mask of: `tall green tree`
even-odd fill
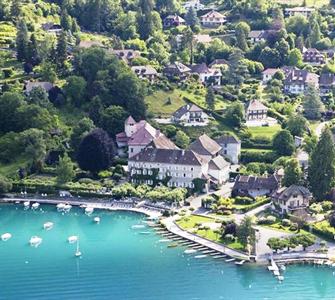
[[[243,83],[249,74],[248,68],[246,64],[245,64],[243,60],[244,58],[242,51],[240,49],[236,49],[229,55],[228,64],[228,68],[227,77],[229,82],[234,85],[238,86]]]
[[[16,46],[17,54],[17,59],[20,61],[24,61],[27,59],[28,53],[28,45],[29,41],[28,30],[25,21],[22,19],[20,19],[17,26]]]
[[[55,60],[57,65],[59,69],[63,69],[66,61],[67,59],[67,37],[65,32],[63,31],[59,37],[58,36],[56,51],[56,56]]]
[[[288,130],[281,130],[274,136],[273,141],[273,146],[275,150],[279,155],[288,156],[292,155],[292,152],[293,154],[295,148],[293,136],[291,134]]]
[[[124,108],[120,106],[112,105],[105,109],[102,114],[102,128],[107,131],[108,134],[113,137],[114,136],[118,133],[122,131],[124,126],[124,122],[128,115],[128,114],[124,109]]]
[[[176,134],[176,138],[175,139],[176,145],[183,149],[187,148],[190,142],[190,138],[184,132],[180,130],[178,130]]]
[[[321,117],[321,113],[324,109],[324,107],[320,99],[320,98],[319,94],[317,90],[314,86],[310,85],[307,89],[305,95],[304,94],[303,104],[304,114],[307,119],[312,120],[319,120]]]
[[[64,184],[68,182],[72,181],[75,175],[74,165],[73,163],[67,154],[66,152],[63,157],[60,158],[56,171],[57,173],[57,180],[58,184]]]
[[[114,146],[113,141],[105,131],[99,128],[97,128],[90,133],[84,137],[79,146],[77,157],[78,164],[82,170],[90,171],[91,173],[96,174],[100,171],[108,169],[111,163],[114,156]]]
[[[302,173],[299,163],[296,159],[290,159],[287,163],[284,169],[284,175],[282,184],[287,187],[288,187],[294,184],[296,185],[300,183],[302,177]]]
[[[185,16],[185,20],[187,25],[191,27],[193,30],[196,25],[199,25],[199,20],[197,16],[196,10],[192,7],[187,11],[187,12]]]
[[[252,246],[254,245],[255,241],[255,231],[252,226],[252,218],[248,216],[246,216],[242,221],[240,225],[238,226],[237,231],[237,236],[242,245],[245,247],[249,244]]]
[[[290,117],[287,122],[287,128],[293,136],[298,136],[302,137],[306,131],[307,127],[307,121],[303,116],[299,115],[294,115]]]
[[[237,45],[242,51],[246,51],[248,48],[248,46],[247,39],[250,32],[250,26],[245,22],[240,22],[236,25],[235,32]]]
[[[233,127],[241,127],[245,119],[244,116],[244,108],[242,104],[240,103],[234,103],[228,107],[225,113],[225,118],[228,124],[232,126]]]
[[[206,98],[206,103],[209,109],[214,110],[215,106],[215,96],[214,91],[212,87],[208,87],[207,89]]]
[[[329,128],[325,128],[321,135],[320,139],[310,158],[310,162],[308,170],[308,179],[311,190],[314,196],[318,200],[324,200],[329,194],[329,193],[334,186],[335,180],[335,152],[334,143],[332,139],[332,134]]]

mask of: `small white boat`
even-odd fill
[[[58,205],[56,206],[58,211],[63,211],[65,206],[65,204],[63,203],[58,203],[60,204],[56,204]]]
[[[78,236],[71,236],[69,238],[68,236],[68,241],[71,245],[72,244],[78,241]]]
[[[194,258],[198,259],[207,257],[207,255],[198,255],[194,257]]]
[[[143,231],[138,233],[141,233],[139,234],[148,235],[152,233],[148,231]]]
[[[164,243],[166,243],[172,241],[168,239],[161,239],[157,242]]]
[[[280,275],[277,277],[279,281],[283,281],[284,280],[284,276]]]
[[[284,271],[286,270],[286,266],[285,265],[281,265],[280,268],[283,272]]]
[[[26,201],[22,204],[24,204],[24,208],[27,209],[30,207],[30,202],[28,201]]]
[[[94,209],[93,207],[86,207],[85,210],[85,214],[90,215],[93,213]]]
[[[10,239],[12,236],[10,233],[5,233],[1,235],[1,239],[2,241],[6,241]]]
[[[71,210],[72,206],[70,204],[66,204],[63,209],[64,212],[69,212]]]
[[[37,236],[32,236],[29,241],[30,245],[34,247],[38,247],[42,242],[42,238],[41,238]]]
[[[145,225],[134,225],[130,228],[134,229],[138,229],[145,228]]]
[[[197,250],[195,249],[188,249],[183,252],[186,254],[192,254],[197,252]]]
[[[33,203],[32,205],[32,209],[38,209],[40,205],[40,204],[36,202],[37,203]]]
[[[51,222],[47,222],[43,224],[43,228],[46,230],[48,230],[52,229],[54,224]]]
[[[100,224],[100,217],[95,217],[94,220],[94,222],[98,224],[99,222]]]
[[[75,254],[76,257],[80,257],[82,254],[79,248],[79,239],[77,239],[77,248]]]

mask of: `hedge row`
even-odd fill
[[[242,150],[240,159],[241,163],[245,164],[253,162],[260,162],[272,164],[274,161],[278,159],[278,154],[274,151],[260,151],[246,150]]]
[[[255,202],[255,203],[248,205],[238,210],[241,211],[239,212],[245,213],[251,210],[261,206],[267,203],[270,203],[270,198],[268,198],[258,201]]]

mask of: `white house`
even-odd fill
[[[297,211],[306,210],[312,197],[310,192],[306,187],[296,185],[292,185],[288,188],[284,187],[273,193],[271,197],[272,201],[272,205],[273,209],[277,211],[281,214],[291,214]]]
[[[226,20],[225,16],[220,13],[216,11],[213,10],[200,17],[201,24],[206,27],[217,27],[224,24],[226,21]]]
[[[199,1],[201,0],[189,0],[191,1],[187,1],[183,3],[183,8],[187,11],[191,8],[195,9],[196,11],[203,10],[205,7],[206,6]]]
[[[250,196],[254,198],[261,196],[266,196],[270,195],[278,189],[280,184],[279,179],[276,175],[271,175],[267,177],[254,176],[250,176],[238,175],[234,184],[232,192],[232,197],[239,196]]]
[[[304,7],[295,7],[293,8],[285,8],[285,15],[289,17],[293,16],[302,15],[306,17],[307,19],[315,10],[314,8]]]
[[[217,183],[220,185],[227,181],[228,181],[229,177],[230,167],[230,163],[225,160],[221,155],[219,155],[210,160],[208,164],[208,174],[212,179],[212,181]]]
[[[118,148],[119,155],[123,155],[127,148],[128,150],[128,156],[131,157],[137,154],[149,145],[153,147],[159,148],[172,149],[177,149],[176,145],[170,140],[162,133],[156,129],[144,120],[137,122],[130,116],[125,120],[125,125],[124,132],[118,133],[116,136],[116,140]]]
[[[177,149],[173,150],[165,149],[159,149],[147,148],[142,151],[128,160],[128,168],[132,183],[137,184],[143,184],[153,185],[155,180],[163,181],[168,179],[167,186],[172,187],[194,188],[193,181],[196,178],[203,178],[203,174],[207,174],[208,169],[208,165],[202,163],[202,160],[194,152]],[[156,178],[150,178],[150,176],[154,176],[156,172]]]
[[[272,81],[273,76],[279,71],[281,70],[277,68],[269,68],[265,70],[262,73],[262,82],[265,86],[271,79]]]
[[[180,124],[184,126],[207,126],[209,122],[209,116],[199,107],[194,104],[186,104],[180,108],[172,115],[171,120],[174,123]]]
[[[219,86],[221,85],[222,75],[221,70],[219,69],[210,68],[204,63],[200,63],[202,64],[198,64],[190,66],[192,75],[193,74],[198,74],[199,78],[199,79],[204,85]]]
[[[267,118],[267,114],[268,108],[258,100],[251,100],[247,105],[246,109],[246,113],[245,113],[247,122],[248,121],[251,120],[260,120],[258,121],[264,120]]]
[[[232,135],[226,135],[221,136],[215,141],[220,145],[222,149],[221,148],[220,154],[227,158],[234,164],[238,164],[241,150],[241,142],[237,138]]]
[[[36,88],[41,88],[47,92],[48,93],[52,88],[53,90],[54,86],[51,82],[35,82],[29,81],[25,83],[24,91],[28,96],[32,90]]]
[[[296,158],[298,160],[300,167],[304,170],[308,169],[309,163],[309,154],[305,151],[301,149],[300,149],[297,151]]]

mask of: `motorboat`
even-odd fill
[[[2,241],[6,241],[10,239],[12,236],[10,233],[5,233],[1,235],[1,239]]]
[[[46,230],[48,230],[52,229],[54,224],[51,222],[47,222],[43,224],[43,228]]]
[[[90,215],[93,213],[94,209],[93,207],[86,207],[85,210],[85,214]]]
[[[164,243],[171,242],[171,240],[169,239],[161,239],[157,242]]]
[[[134,225],[130,228],[134,229],[138,229],[145,228],[145,225],[144,225],[138,224],[140,225]]]
[[[198,255],[194,257],[194,258],[198,259],[207,257],[207,255]]]
[[[71,245],[72,244],[78,241],[78,236],[71,236],[69,238],[68,236],[68,241]]]
[[[169,248],[174,248],[178,246],[178,243],[172,243],[167,246]]]
[[[38,209],[40,205],[40,204],[36,202],[37,203],[33,203],[32,205],[32,209]]]
[[[279,274],[278,279],[279,281],[283,281],[284,280],[284,276],[280,275]]]
[[[98,224],[99,222],[100,224],[100,217],[95,217],[94,220],[94,222]]]
[[[58,205],[56,206],[58,211],[63,211],[65,206],[65,204],[63,203],[58,203],[60,204],[56,204]]]
[[[188,249],[183,252],[186,254],[192,254],[197,252],[197,250],[195,249]]]
[[[152,233],[148,231],[143,231],[138,233],[141,233],[139,234],[148,235]]]
[[[64,212],[69,212],[71,210],[72,206],[69,204],[65,204],[65,205],[63,209]]]
[[[38,247],[42,242],[42,238],[41,238],[37,236],[32,236],[29,241],[30,245],[34,247]]]
[[[22,204],[24,204],[24,208],[27,209],[30,207],[30,202],[28,201],[26,201]]]

